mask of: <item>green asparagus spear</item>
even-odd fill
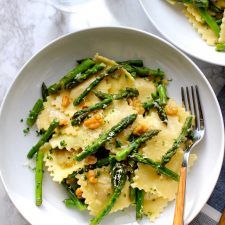
[[[76,60],[77,64],[80,64],[86,60],[91,60],[91,58],[82,58],[84,59],[80,59]]]
[[[136,219],[138,220],[142,219],[143,215],[143,208],[144,194],[144,190],[142,190],[136,189]]]
[[[218,26],[220,26],[222,23],[222,19],[217,19],[215,20]]]
[[[109,163],[109,157],[106,157],[106,158],[98,160],[95,164],[89,165],[87,165],[83,168],[79,169],[79,170],[74,172],[70,175],[68,177],[69,179],[74,178],[75,178],[77,174],[81,174],[85,172],[88,172],[89,170],[93,170],[97,168],[101,168],[101,167],[109,165],[110,161]]]
[[[76,205],[72,199],[66,199],[63,201],[67,208],[76,208]]]
[[[158,112],[158,114],[160,118],[163,122],[163,123],[167,124],[168,120],[167,115],[164,108],[168,100],[168,99],[165,86],[160,84],[159,86],[158,84],[157,91],[154,93],[152,93],[152,99],[148,101],[143,103],[142,105],[146,112],[147,111],[148,111],[154,107]]]
[[[83,73],[77,74],[75,78],[69,83],[65,86],[66,89],[70,89],[76,86],[81,83],[87,79],[92,75],[95,74],[105,68],[107,66],[103,63],[102,63],[94,65],[92,68],[91,68],[87,70]]]
[[[107,98],[111,98],[115,100],[123,99],[124,98],[128,98],[137,97],[139,95],[139,91],[137,89],[133,88],[132,88],[126,87],[128,88],[122,89],[116,94],[112,94],[104,93],[100,91],[93,91],[96,96],[97,97],[102,100]]]
[[[107,131],[99,136],[99,137],[88,146],[80,153],[76,156],[76,160],[79,161],[83,160],[85,158],[89,155],[90,155],[96,152],[102,146],[108,141],[110,140],[123,130],[127,128],[129,125],[133,123],[137,116],[137,114],[131,114],[123,119],[117,124]]]
[[[74,191],[68,187],[68,185],[64,182],[62,182],[63,187],[64,187],[67,192],[68,195],[73,202],[75,207],[82,211],[86,209],[87,209],[87,207],[83,202],[78,199],[74,193]],[[68,204],[68,201],[67,202]]]
[[[154,102],[154,106],[158,112],[159,117],[162,121],[163,123],[167,124],[168,122],[168,118],[164,108],[160,103],[159,100],[155,100]]]
[[[104,93],[100,91],[93,90],[93,92],[95,95],[97,97],[101,100],[112,98],[113,98],[112,95],[113,94]]]
[[[155,108],[158,112],[159,117],[162,121],[163,123],[167,124],[168,122],[168,118],[165,111],[164,107],[161,105],[159,100],[158,99],[154,101],[153,99],[152,99],[148,101],[143,103],[142,105],[145,110],[145,111],[149,111],[150,109]]]
[[[199,7],[208,8],[209,4],[209,0],[174,0],[172,1],[185,3],[192,4],[197,7]]]
[[[89,59],[85,60],[80,64],[72,70],[66,74],[63,78],[61,78],[59,82],[52,85],[48,88],[49,95],[50,94],[54,94],[61,90],[62,89],[66,88],[76,77],[79,74],[84,72],[88,69],[94,65],[95,65],[95,63],[92,59]]]
[[[113,100],[117,100],[125,98],[129,98],[138,96],[139,94],[138,90],[133,88],[124,88],[126,89],[121,89],[118,94],[110,94],[104,93],[100,91],[93,91],[95,95],[101,99],[102,101],[96,104],[85,109],[83,109],[78,111],[73,115],[71,123],[73,126],[78,125],[87,117],[90,112],[99,109],[103,109],[110,105],[111,104]]]
[[[116,154],[116,160],[121,161],[121,160],[125,160],[130,153],[137,150],[141,147],[141,145],[150,139],[155,136],[159,133],[159,130],[153,130],[149,131],[143,134],[139,137],[134,140],[128,147],[122,150]]]
[[[35,177],[35,190],[36,204],[37,206],[41,206],[42,202],[42,188],[43,172],[43,162],[44,152],[42,151],[38,151],[37,156],[36,162]]]
[[[167,168],[163,166],[159,163],[152,160],[148,158],[143,157],[141,154],[137,153],[134,153],[130,156],[128,156],[132,159],[140,163],[142,163],[153,167],[154,168],[160,173],[166,176],[171,178],[176,181],[180,180],[179,179],[179,175]]]
[[[135,205],[136,203],[136,190],[137,192],[136,188],[132,188],[130,185],[130,200],[132,205]]]
[[[144,61],[140,60],[136,59],[138,60],[134,60],[120,61],[116,62],[119,64],[125,65],[129,65],[139,67],[143,67],[143,62]]]
[[[127,177],[123,166],[119,163],[116,163],[111,173],[112,178],[113,180],[112,184],[114,191],[112,195],[102,211],[94,218],[91,220],[90,225],[95,225],[99,224],[102,219],[107,215],[108,215],[111,210],[115,204],[116,201],[120,195],[123,188],[126,182]]]
[[[105,72],[101,73],[100,76],[97,77],[84,91],[79,97],[78,95],[78,98],[74,100],[73,105],[75,106],[81,103],[81,102],[95,86],[96,86],[107,76],[114,72],[119,68],[115,66],[116,67],[112,67]]]
[[[223,51],[224,53],[225,49],[225,43],[218,43],[216,46],[216,50],[222,52]]]
[[[55,129],[59,124],[59,122],[58,121],[54,119],[47,130],[42,136],[36,145],[31,148],[31,149],[27,155],[28,158],[32,158],[37,151],[38,151],[40,147],[46,143],[51,135],[53,134]]]
[[[163,78],[165,74],[164,72],[159,69],[153,70],[154,69],[150,69],[146,67],[142,67],[132,66],[127,64],[123,66],[125,70],[126,69],[129,73],[142,77],[149,77],[147,76],[159,77]]]
[[[139,91],[137,89],[133,88],[126,87],[125,89],[121,89],[118,94],[113,95],[113,99],[117,100],[125,98],[129,98],[136,97],[139,95]]]
[[[161,84],[157,86],[157,90],[159,98],[160,104],[161,105],[165,106],[167,103],[168,99],[167,95],[166,88],[163,84]]]
[[[159,69],[153,70],[154,69],[150,69],[146,67],[134,67],[136,72],[138,76],[144,77],[151,76],[155,77],[159,77],[163,78],[165,74],[164,72]]]
[[[49,94],[48,93],[48,89],[44,82],[43,81],[41,88],[42,98],[44,102],[47,101],[47,97]]]
[[[176,140],[174,142],[172,146],[163,156],[161,161],[161,165],[164,166],[168,163],[175,154],[181,143],[184,141],[190,130],[192,125],[192,116],[188,116],[182,128],[182,130],[180,134]]]
[[[215,34],[217,38],[218,37],[219,39],[220,33],[220,28],[219,26],[214,19],[208,12],[207,9],[203,8],[200,8],[199,6],[198,10],[203,20],[205,21]]]
[[[192,0],[193,4],[197,7],[199,7],[208,8],[209,4],[209,0]],[[189,0],[185,0],[187,1]]]
[[[222,14],[223,13],[223,9],[222,9],[218,7],[212,2],[210,0],[209,5],[209,10],[210,10],[215,13],[218,14]]]
[[[154,103],[153,99],[152,99],[148,101],[143,103],[142,105],[145,110],[145,111],[149,111],[154,107]]]
[[[96,103],[96,104],[84,109],[77,111],[73,116],[71,122],[72,126],[74,126],[78,125],[87,117],[89,113],[95,110],[100,109],[104,109],[110,105],[112,103],[113,99],[111,98],[107,98],[100,102]]]
[[[92,89],[100,83],[108,74],[104,73],[106,74],[102,74],[93,81],[79,96],[74,100],[73,105],[75,106],[80,104]]]
[[[31,111],[29,113],[28,117],[26,121],[27,125],[31,127],[35,122],[36,121],[39,114],[44,108],[43,104],[43,100],[42,99],[38,99]]]
[[[130,159],[129,158],[128,163],[129,167],[127,167],[129,174],[129,181],[131,185],[133,183],[133,179],[135,175],[135,171],[137,168],[137,162],[134,161]],[[134,205],[136,204],[136,189],[138,188],[132,188],[132,186],[130,186],[130,188],[129,192],[130,196],[131,204]]]

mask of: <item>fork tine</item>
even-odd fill
[[[187,103],[185,96],[185,92],[183,87],[181,87],[181,90],[182,102],[184,106],[186,111],[188,110]]]
[[[194,99],[195,99],[194,88],[195,87],[191,86],[192,99],[193,107],[193,111],[192,115],[194,115],[195,127],[197,127],[197,112],[196,105]]]
[[[193,102],[194,107],[195,115],[194,113],[195,117],[195,124],[198,130],[199,128],[200,130],[200,123],[199,112],[198,103],[196,91],[196,87],[195,89],[192,85]]]
[[[190,98],[189,89],[190,88],[186,87],[186,93],[188,104],[188,111],[192,113],[191,114],[193,113],[192,104],[191,106]]]
[[[202,109],[200,97],[198,89],[198,87],[196,84],[195,86],[197,98],[198,107],[199,111],[199,115],[200,125],[200,129],[203,129],[204,127],[204,119]]]

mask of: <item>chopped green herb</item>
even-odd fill
[[[21,118],[20,120],[21,124],[23,122],[23,118]]]
[[[36,130],[36,136],[39,136],[44,134],[45,132],[45,130],[43,129],[39,130],[41,131]]]
[[[60,140],[60,144],[62,147],[66,147],[67,145],[65,141],[66,140],[62,140],[61,142]]]
[[[30,129],[29,127],[28,127],[24,129],[23,132],[25,136],[29,133]]]
[[[51,157],[48,153],[47,158],[49,160],[53,160],[52,155]]]
[[[95,175],[96,178],[100,176],[101,175],[101,171],[99,170],[98,169],[96,176]]]
[[[116,138],[115,142],[115,146],[116,148],[120,148],[122,145],[122,143],[118,140]]]

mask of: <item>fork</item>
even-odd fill
[[[196,85],[197,86],[185,87],[187,88],[181,87],[181,92],[182,102],[185,107],[186,111],[188,111],[194,116],[193,135],[193,142],[188,146],[185,148],[182,164],[180,170],[180,178],[179,182],[177,195],[176,202],[174,217],[173,225],[183,225],[184,221],[183,216],[184,218],[185,202],[186,180],[187,173],[188,161],[190,153],[192,150],[203,138],[205,131],[204,119],[202,109],[199,93],[198,86]]]

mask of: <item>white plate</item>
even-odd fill
[[[163,36],[164,36],[172,43],[187,53],[199,59],[213,64],[225,66],[225,53],[219,52],[216,51],[214,46],[208,46],[205,41],[201,39],[200,35],[197,32],[192,26],[182,12],[182,6],[178,4],[174,5],[169,4],[166,0],[139,0],[146,14],[153,24]]]
[[[36,99],[40,97],[40,86],[44,80],[48,85],[57,80],[69,70],[73,67],[76,59],[92,56],[97,52],[110,58],[118,60],[133,59],[138,58],[144,60],[145,65],[155,68],[159,67],[166,72],[168,77],[174,79],[169,86],[169,94],[180,102],[180,87],[183,86],[197,84],[200,90],[206,122],[206,134],[204,140],[196,148],[196,152],[200,157],[188,177],[187,188],[187,195],[185,219],[187,223],[191,221],[204,205],[211,193],[216,183],[221,167],[223,156],[223,122],[219,106],[215,95],[207,80],[195,64],[182,53],[174,47],[165,41],[153,35],[143,32],[135,30],[123,28],[94,28],[70,34],[60,38],[48,45],[30,60],[22,69],[5,97],[1,112],[0,121],[0,141],[1,145],[0,150],[0,167],[2,179],[6,189],[10,197],[16,206],[28,221],[35,225],[37,224],[46,225],[50,224],[59,225],[78,225],[88,224],[89,218],[87,212],[79,212],[75,210],[67,209],[61,201],[67,196],[60,185],[52,182],[47,173],[45,173],[44,180],[44,197],[43,206],[39,208],[34,205],[34,173],[29,169],[23,165],[26,160],[26,154],[30,148],[38,139],[34,134],[30,134],[24,138],[23,132],[24,124],[20,122],[20,118],[25,118],[29,110],[33,105]],[[124,212],[116,213],[107,217],[102,224],[134,224],[135,216],[133,209]],[[159,225],[172,224],[174,203],[169,205],[155,224]],[[146,218],[141,224],[150,224]]]

